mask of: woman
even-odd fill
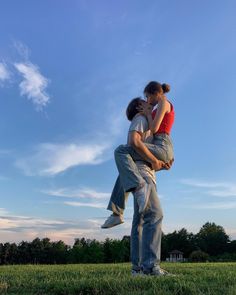
[[[161,84],[158,82],[152,81],[145,87],[144,92],[147,98],[149,105],[142,103],[138,110],[147,116],[150,130],[153,132],[153,139],[152,144],[146,143],[142,146],[134,141],[131,145],[120,145],[115,151],[115,158],[119,174],[115,187],[119,189],[113,190],[108,207],[113,213],[105,222],[102,226],[102,228],[109,228],[124,222],[123,221],[123,215],[126,193],[128,192],[132,192],[137,201],[139,208],[139,213],[143,213],[146,208],[148,202],[150,191],[150,187],[143,179],[139,172],[135,161],[145,161],[150,163],[153,170],[169,169],[173,161],[173,146],[169,135],[174,121],[174,109],[172,104],[166,98],[165,93],[170,90],[170,86],[166,84]],[[151,114],[151,108],[157,104],[157,108]],[[115,192],[119,192],[120,192],[116,196]]]
[[[174,159],[173,147],[172,142],[170,137],[170,133],[174,122],[175,114],[173,106],[167,99],[165,93],[170,92],[170,86],[167,84],[161,84],[158,82],[152,81],[144,88],[144,93],[147,99],[148,105],[146,103],[142,103],[142,107],[139,108],[139,111],[147,117],[149,125],[150,130],[153,135],[153,142],[151,142],[159,148],[155,150],[155,155],[158,159],[164,161],[166,163]],[[152,112],[152,107],[156,106],[157,104],[157,108]],[[155,167],[153,167],[154,170],[159,170]]]

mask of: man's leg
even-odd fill
[[[139,212],[139,208],[137,202],[137,201],[134,197],[134,211],[133,216],[131,233],[130,246],[130,250],[132,267],[131,274],[134,276],[139,275],[141,270],[140,259],[141,249],[142,229],[142,218],[140,213]]]
[[[156,188],[153,182],[149,179],[146,180],[151,183],[152,189],[150,195],[148,204],[143,216],[144,223],[143,224],[142,247],[142,265],[144,273],[149,273],[160,269],[161,242],[162,234],[162,225],[163,213],[161,207],[160,201],[157,194]]]

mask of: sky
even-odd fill
[[[128,1],[100,0],[61,0],[23,1],[3,0],[0,5],[0,117],[0,242],[19,242],[23,240],[31,241],[35,238],[49,237],[53,241],[62,240],[71,245],[76,237],[103,240],[107,238],[118,239],[130,234],[133,210],[133,196],[129,197],[125,214],[125,224],[104,231],[99,227],[110,214],[106,207],[118,172],[113,157],[113,151],[120,144],[125,144],[129,123],[125,116],[126,106],[132,98],[143,95],[143,90],[147,83],[153,80],[170,84],[171,90],[167,96],[174,106],[176,117],[171,136],[174,144],[175,161],[172,170],[157,172],[157,189],[164,212],[163,230],[166,234],[185,227],[189,232],[197,233],[203,224],[209,221],[222,226],[231,239],[236,239],[236,131],[234,117],[236,106],[236,36],[235,1],[203,0],[196,1],[132,0]]]

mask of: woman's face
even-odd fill
[[[147,99],[147,103],[152,105],[153,106],[154,106],[158,103],[160,99],[162,94],[158,93],[153,94],[145,93],[146,99]]]

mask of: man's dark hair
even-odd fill
[[[139,111],[137,109],[138,105],[139,107],[142,101],[145,101],[139,97],[132,99],[128,105],[126,111],[126,115],[128,120],[131,121],[134,117]]]

